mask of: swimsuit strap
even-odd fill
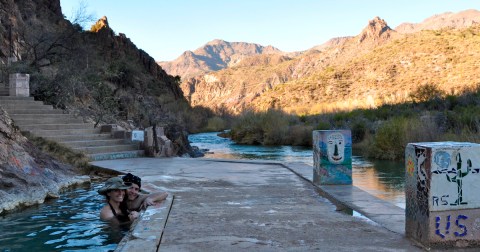
[[[113,215],[117,217],[117,214],[113,207],[110,203],[109,201],[108,203],[112,211]]]
[[[123,215],[117,215],[117,214],[113,207],[110,203],[109,201],[108,203],[111,209],[113,214],[117,219],[118,220],[121,222],[126,222],[130,221],[130,218],[128,216],[121,214]]]

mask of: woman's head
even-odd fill
[[[125,190],[133,186],[126,183],[124,183],[122,179],[118,177],[108,179],[105,183],[104,186],[98,190],[98,193],[107,197],[107,199],[110,199],[121,202],[123,199],[125,195]]]

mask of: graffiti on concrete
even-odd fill
[[[432,179],[437,183],[442,184],[433,188],[436,189],[432,191],[432,206],[434,207],[441,206],[443,210],[450,209],[446,206],[453,206],[468,205],[471,200],[477,201],[477,207],[480,206],[480,200],[478,196],[474,195],[475,190],[472,185],[476,180],[480,179],[478,175],[480,169],[473,166],[477,165],[471,158],[472,153],[470,152],[458,150],[450,151],[441,150],[434,153],[434,157],[432,171]],[[466,178],[470,178],[469,183],[465,183]]]
[[[327,155],[328,159],[331,163],[338,164],[343,162],[344,160],[345,152],[344,154],[345,146],[345,138],[342,133],[336,132],[327,136]]]
[[[320,130],[313,132],[313,145],[314,151],[313,155],[314,163],[314,183],[321,184],[352,184],[352,154],[351,132],[348,130]]]
[[[435,234],[439,236],[444,240],[447,235],[452,234],[457,237],[462,237],[466,235],[467,235],[467,227],[463,224],[460,222],[469,218],[465,215],[459,214],[456,219],[455,222],[455,227],[452,227],[451,222],[451,215],[448,215],[445,221],[445,226],[442,226],[442,220],[440,216],[436,216],[435,221]],[[457,230],[452,233],[451,230]],[[444,227],[444,229],[441,228]]]

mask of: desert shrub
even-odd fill
[[[413,102],[423,102],[431,100],[436,98],[440,98],[444,96],[444,93],[437,85],[433,84],[427,84],[417,87],[417,88],[410,96]]]
[[[217,116],[214,117],[210,118],[209,118],[207,123],[206,130],[211,132],[214,131],[221,131],[227,129],[225,128],[226,124],[225,121],[221,118]]]
[[[304,125],[294,125],[289,127],[287,135],[285,140],[285,144],[297,146],[312,146],[312,134],[313,128],[312,126]]]
[[[355,122],[351,128],[352,143],[358,143],[362,141],[363,141],[365,135],[367,130],[365,123],[361,122]]]
[[[283,144],[288,130],[289,122],[289,116],[282,112],[277,110],[268,110],[267,112],[261,115],[262,128],[264,133],[263,140],[263,145],[279,145]]]
[[[327,122],[322,120],[318,122],[315,128],[315,130],[328,130],[332,128],[330,124]]]
[[[463,107],[456,109],[453,111],[449,111],[446,113],[447,117],[447,130],[458,133],[463,132],[461,131],[466,130],[479,133],[480,129],[480,108],[476,106],[469,106],[467,107]]]
[[[407,143],[422,142],[429,142],[440,141],[442,134],[442,130],[436,122],[436,116],[426,114],[420,117],[414,117],[406,119],[405,132],[405,147]]]
[[[392,159],[390,160],[400,159],[404,154],[404,149],[406,145],[405,132],[407,125],[407,119],[401,117],[397,117],[383,123],[379,128],[376,133],[374,137],[374,141],[372,145],[367,152],[370,157],[382,159]]]
[[[251,144],[258,145],[263,142],[263,130],[261,126],[261,118],[251,111],[248,111],[243,114],[239,116],[232,126],[231,132],[231,136],[234,141],[241,144]]]
[[[289,124],[291,117],[283,112],[276,110],[269,110],[265,112],[257,112],[248,111],[237,118],[232,127],[232,139],[238,143],[247,144],[279,145],[283,144],[285,142],[286,134],[288,131]]]

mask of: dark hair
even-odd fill
[[[141,178],[130,173],[128,173],[122,177],[123,181],[126,183],[133,183],[138,185],[140,189],[141,185]]]

